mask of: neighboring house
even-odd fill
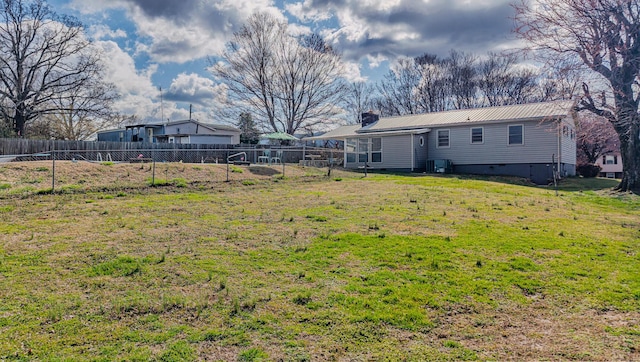
[[[599,175],[601,177],[614,178],[621,179],[623,175],[623,168],[621,155],[618,151],[617,153],[613,153],[604,155],[595,162],[602,168]]]
[[[344,141],[344,168],[364,167],[383,170],[470,173],[488,175],[509,175],[525,177],[539,184],[546,184],[553,179],[553,170],[558,170],[558,176],[575,176],[576,154],[576,137],[574,120],[572,116],[573,102],[564,101],[462,110],[383,118],[371,113],[363,114],[363,124],[344,126],[320,136],[308,137],[303,140],[335,139]]]
[[[104,131],[97,134],[97,141],[128,142],[171,143],[194,144],[239,144],[241,131],[234,127],[225,125],[205,123],[194,120],[184,120],[161,123],[150,123],[130,125],[122,129]]]

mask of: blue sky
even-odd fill
[[[226,95],[207,70],[208,58],[218,56],[233,34],[254,11],[268,12],[288,22],[293,33],[319,33],[340,51],[348,67],[350,80],[378,80],[398,57],[413,57],[427,52],[445,56],[453,49],[482,55],[489,51],[498,51],[511,48],[516,44],[511,33],[513,11],[506,0],[214,0],[50,0],[49,4],[58,12],[76,16],[86,25],[88,35],[102,52],[107,69],[107,80],[116,83],[123,98],[115,105],[120,112],[137,115],[142,120],[158,120],[162,116],[174,120],[188,117],[189,104],[193,104],[194,118],[215,122],[220,100]],[[160,86],[163,91],[163,113],[160,106]]]

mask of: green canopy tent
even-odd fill
[[[299,140],[298,138],[292,135],[282,132],[272,132],[274,133],[265,134],[260,137],[261,140],[264,140],[269,142],[269,144],[276,144],[289,143],[294,142]],[[261,142],[259,142],[263,144],[265,143]]]
[[[287,133],[281,132],[275,132],[273,133],[266,134],[261,137],[262,138],[272,140],[282,140],[295,141],[299,140],[298,138],[294,136]]]

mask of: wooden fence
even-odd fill
[[[208,150],[233,149],[239,147],[232,145],[185,144],[165,143],[125,142],[87,141],[44,140],[18,139],[0,139],[0,155],[23,155],[49,152],[53,150],[60,151],[112,151],[143,150]]]
[[[0,139],[0,156],[11,156],[4,158],[16,161],[28,161],[50,159],[69,160],[106,161],[127,162],[149,160],[160,162],[179,162],[194,163],[209,162],[224,163],[228,160],[252,163],[269,163],[273,161],[306,165],[319,167],[332,163],[341,163],[342,150],[336,149],[310,147],[268,146],[269,151],[262,146],[250,145],[218,145],[126,142],[43,140],[15,139]]]

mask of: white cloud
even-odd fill
[[[241,26],[252,13],[258,11],[268,12],[284,20],[282,13],[273,5],[271,0],[158,0],[154,1],[140,0],[117,0],[108,2],[99,0],[72,0],[72,7],[83,13],[92,14],[114,9],[124,10],[128,19],[135,24],[138,36],[144,38],[145,47],[138,47],[138,51],[146,51],[154,62],[164,63],[168,62],[181,63],[221,53],[234,31],[239,30]]]
[[[332,15],[329,9],[322,9],[318,7],[313,7],[310,0],[305,0],[305,2],[294,3],[286,4],[285,8],[291,15],[296,17],[304,21],[321,21],[330,19]]]
[[[173,81],[166,93],[166,99],[181,102],[188,102],[197,103],[201,105],[207,105],[216,101],[225,90],[214,84],[213,80],[205,78],[193,73],[190,74],[180,73]]]
[[[326,28],[321,32],[336,48],[342,50],[346,58],[356,61],[368,58],[373,67],[386,60],[393,60],[399,56],[416,56],[427,52],[445,56],[452,49],[478,53],[505,48],[509,42],[508,37],[512,24],[510,17],[512,11],[508,0],[316,0],[305,0],[288,4],[286,8],[290,14],[303,22],[332,20],[325,24],[336,23],[332,28]]]
[[[93,39],[98,40],[111,39],[126,38],[127,34],[124,30],[120,29],[113,30],[105,25],[92,25],[89,29],[88,33]]]
[[[344,62],[345,72],[345,78],[350,82],[365,82],[368,78],[363,76],[361,74],[360,68],[360,64],[356,62]]]
[[[121,113],[136,115],[141,119],[145,119],[155,116],[159,107],[157,100],[159,96],[159,92],[156,87],[152,84],[151,77],[157,69],[157,65],[153,65],[142,71],[138,71],[135,66],[134,60],[113,41],[98,41],[94,43],[104,54],[102,58],[106,66],[105,81],[113,83],[122,97],[115,103],[114,108]]]
[[[88,14],[99,13],[111,9],[120,8],[126,6],[126,0],[112,0],[108,1],[100,0],[71,0],[69,6],[74,9],[84,14]]]

